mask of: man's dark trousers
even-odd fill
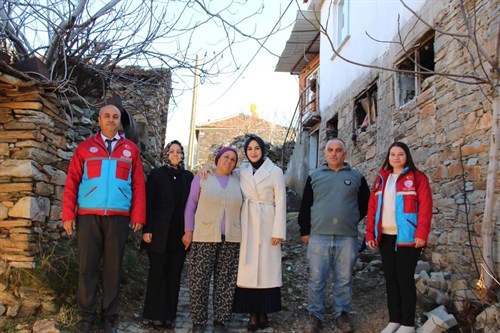
[[[107,322],[114,323],[117,317],[118,301],[120,286],[120,276],[124,250],[129,230],[130,217],[116,215],[110,216],[88,215],[78,215],[76,224],[79,261],[79,275],[77,297],[78,307],[83,321],[93,322],[96,318],[97,312],[97,288],[99,276],[99,267],[102,257],[103,263],[102,281],[103,295],[102,308],[104,317]]]

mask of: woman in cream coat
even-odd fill
[[[260,137],[252,135],[246,141],[244,147],[249,163],[241,166],[239,172],[240,184],[244,199],[241,214],[242,239],[240,249],[237,283],[233,311],[237,313],[251,313],[247,329],[254,331],[268,327],[267,313],[281,311],[281,297],[280,288],[282,284],[281,259],[281,242],[286,239],[286,193],[283,174],[282,170],[265,157],[265,144]]]

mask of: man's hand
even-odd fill
[[[182,239],[182,241],[185,247],[185,250],[187,250],[191,244],[192,243],[193,235],[193,231],[186,231],[183,236]]]
[[[136,232],[140,231],[141,230],[143,225],[139,223],[136,223],[132,222],[133,227],[133,231]]]
[[[70,235],[72,234],[75,229],[75,220],[70,220],[66,221],[63,221],[63,227],[66,232]]]
[[[142,238],[144,242],[149,244],[150,242],[151,244],[152,238],[152,233],[144,233],[142,237]]]
[[[425,240],[419,238],[415,238],[415,248],[419,248],[424,247],[426,243]]]
[[[301,241],[302,239],[303,244],[307,245],[309,241],[310,236],[308,235],[303,235],[305,236],[301,236]]]

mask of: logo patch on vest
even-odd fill
[[[130,157],[132,153],[128,150],[124,149],[126,150],[123,150],[123,155],[126,157]]]
[[[98,152],[98,148],[94,146],[93,146],[89,148],[89,151],[92,153],[96,153]]]
[[[345,179],[344,182],[345,185],[350,186],[351,185],[351,181],[349,179]]]

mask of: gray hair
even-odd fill
[[[114,105],[110,104],[107,104],[100,108],[99,112],[99,116],[101,115],[104,110],[104,109],[108,108],[112,108],[119,112],[121,115],[121,112],[119,108]]]
[[[347,147],[345,141],[343,139],[336,137],[338,138],[332,138],[327,141],[325,145],[325,150],[326,148],[330,142],[340,142],[345,152],[346,150],[347,152]]]

